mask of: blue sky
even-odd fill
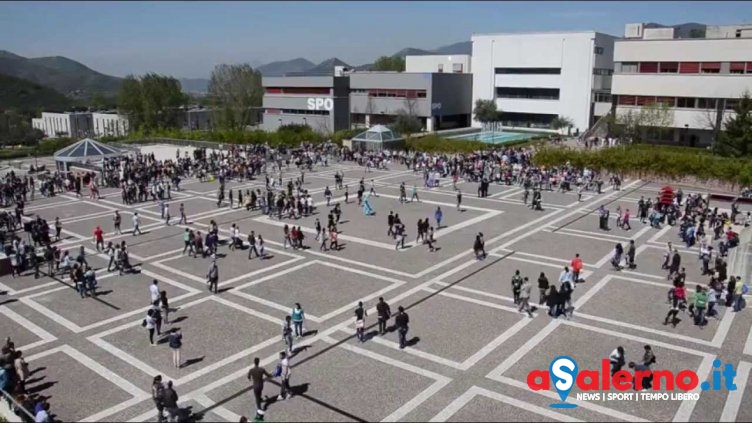
[[[715,24],[746,23],[752,19],[752,4],[744,2],[443,2],[436,1],[418,2],[179,2],[5,2],[0,2],[0,48],[28,57],[59,55],[78,60],[96,70],[118,76],[151,71],[183,77],[207,77],[216,63],[246,63],[257,65],[273,61],[304,57],[315,63],[334,56],[354,65],[366,63],[381,55],[390,55],[405,47],[429,49],[469,39],[472,33],[573,30],[595,30],[616,35],[622,35],[625,22],[655,22],[669,24],[692,22]]]

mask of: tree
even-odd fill
[[[673,125],[673,113],[670,106],[664,103],[656,103],[644,106],[637,110],[630,109],[625,112],[617,114],[611,117],[610,128],[609,132],[616,137],[627,139],[636,142],[642,141],[651,136],[659,136]]]
[[[0,145],[6,146],[9,145],[22,145],[35,146],[45,136],[42,131],[31,126],[31,120],[25,115],[10,110],[0,114]]]
[[[739,99],[733,108],[734,114],[728,117],[723,124],[723,130],[719,135],[715,148],[716,152],[724,156],[735,157],[749,157],[752,153],[752,99],[749,92],[745,92]]]
[[[385,56],[381,56],[373,63],[372,68],[373,71],[392,71],[405,72],[405,57]]]
[[[498,108],[494,100],[489,100],[477,99],[473,111],[475,118],[475,120],[481,122],[484,128],[485,128],[491,125],[493,130],[497,122],[501,121],[501,112]]]
[[[181,108],[187,104],[187,97],[182,91],[179,81],[172,77],[150,73],[139,78],[129,75],[124,79],[118,99],[118,106],[121,112],[128,115],[130,124],[133,129],[149,131],[164,128],[177,128],[180,123],[178,116],[182,113]]]
[[[395,119],[391,127],[398,133],[402,135],[408,140],[412,134],[422,131],[422,123],[417,117],[417,105],[415,99],[408,98],[404,100],[405,107],[399,110]]]
[[[217,120],[222,128],[233,130],[243,130],[248,126],[256,123],[256,115],[253,110],[261,106],[263,96],[262,77],[260,72],[254,69],[248,64],[237,64],[233,65],[221,64],[214,68],[208,86],[208,98],[217,111]]]
[[[574,127],[574,123],[572,119],[568,117],[564,116],[558,116],[552,120],[551,125],[552,128],[558,131],[562,129],[567,129],[568,134],[571,134],[571,128]]]

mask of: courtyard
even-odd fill
[[[264,392],[270,397],[266,421],[689,421],[750,420],[750,390],[745,390],[752,360],[752,318],[748,312],[734,313],[723,307],[703,330],[693,325],[685,314],[676,328],[662,325],[670,283],[660,265],[667,240],[680,246],[676,228],[654,229],[633,219],[631,231],[599,231],[596,210],[600,205],[636,209],[639,196],[656,197],[661,186],[638,180],[624,181],[622,190],[585,194],[580,202],[575,193],[543,193],[543,211],[532,211],[523,204],[521,187],[492,184],[487,198],[476,197],[476,183],[458,182],[464,198],[458,211],[451,182],[445,179],[439,188],[423,189],[421,176],[395,164],[389,171],[369,172],[351,163],[335,163],[306,174],[304,186],[312,195],[318,209],[314,215],[296,220],[275,220],[256,211],[216,206],[217,182],[183,181],[171,204],[172,224],[166,227],[154,202],[121,205],[119,189],[102,189],[102,200],[77,199],[67,194],[28,203],[27,218],[62,219],[63,239],[55,245],[73,253],[83,246],[98,276],[100,297],[80,299],[68,279],[49,275],[0,278],[0,335],[11,337],[31,367],[30,389],[48,398],[55,418],[65,421],[157,421],[149,387],[155,374],[174,382],[185,416],[197,421],[237,421],[242,416],[253,417],[255,406],[246,374],[255,356],[271,372],[283,347],[281,324],[296,302],[306,311],[305,337],[295,340],[291,384],[295,397],[277,403],[278,381],[267,381]],[[651,345],[657,357],[656,369],[696,371],[701,381],[710,380],[714,359],[735,365],[738,391],[703,391],[698,401],[611,402],[575,401],[576,388],[568,399],[580,407],[558,411],[548,406],[559,398],[555,391],[531,391],[525,381],[530,370],[547,370],[552,359],[562,355],[575,358],[583,369],[594,369],[618,346],[624,346],[627,361],[639,361],[645,344]],[[542,306],[530,318],[513,304],[510,280],[516,269],[533,282],[531,304],[538,304],[537,278],[542,271],[557,286],[560,273],[577,252],[583,258],[585,282],[577,286],[573,295],[575,310],[572,320],[550,318]],[[205,232],[212,219],[219,225],[221,237],[227,238],[231,224],[237,224],[244,236],[253,230],[264,237],[269,257],[248,259],[248,249],[232,251],[221,245],[218,256],[220,294],[209,294],[205,278],[210,259],[183,255],[182,233],[188,228]],[[141,322],[149,305],[149,286],[155,278],[171,300],[170,322],[162,330],[179,327],[184,335],[183,368],[172,368],[170,351],[164,339],[152,348]],[[322,192],[329,185],[343,210],[339,251],[320,251],[314,237],[316,217],[326,226],[328,212]],[[126,241],[139,272],[120,276],[107,270],[107,257],[96,252],[91,232],[101,225],[106,241]],[[395,309],[403,305],[410,317],[409,347],[400,350],[396,330],[378,336],[375,306],[381,296]],[[635,240],[637,269],[616,272],[608,264],[615,244]],[[437,252],[415,241],[417,219],[429,218],[435,226],[434,213],[439,206],[444,214],[441,228],[435,231]],[[406,248],[397,251],[386,230],[389,211],[399,214],[407,229]],[[359,179],[375,186],[374,216],[364,216],[355,199]],[[700,273],[696,247],[680,250],[690,286],[708,281]],[[305,249],[283,248],[283,224],[299,226],[306,234]],[[359,300],[367,307],[366,343],[356,341],[353,312]],[[483,232],[487,259],[477,260],[472,251],[474,236]],[[334,190],[334,172],[343,170],[351,201],[344,203],[344,191]],[[421,200],[402,204],[398,200],[402,181],[409,195],[415,183]],[[227,184],[230,189],[264,189],[263,179]],[[123,235],[114,234],[111,220],[116,209],[123,215]],[[143,235],[131,235],[131,215],[141,215]],[[179,203],[184,204],[189,223],[177,225]],[[283,173],[284,182],[301,174],[292,170]]]

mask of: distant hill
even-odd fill
[[[331,74],[336,66],[350,67],[350,65],[339,59],[335,57],[323,61],[317,65],[305,71],[306,74]]]
[[[74,102],[70,99],[62,94],[51,89],[29,81],[5,75],[0,75],[0,111],[9,110],[13,110],[19,112],[37,112],[41,110],[62,112],[68,110],[72,107]]]
[[[369,63],[355,66],[352,66],[337,58],[328,59],[316,65],[305,59],[299,58],[294,60],[273,62],[256,68],[265,76],[282,76],[288,74],[306,75],[321,74],[332,74],[334,66],[344,66],[349,67],[357,71],[368,71],[372,69],[373,64]],[[433,50],[428,50],[409,47],[400,50],[392,55],[392,57],[404,57],[410,55],[424,55],[445,54],[449,55],[458,54],[472,54],[472,41],[465,41],[440,47]]]
[[[122,79],[97,72],[76,61],[61,56],[34,58],[27,58],[5,51],[0,51],[0,74],[27,80],[34,83],[50,88],[72,98],[92,98],[97,95],[107,97],[117,95]]]
[[[303,72],[316,66],[313,62],[303,58],[297,58],[292,60],[282,61],[278,61],[259,66],[256,69],[264,76],[283,76],[288,73],[297,72]]]

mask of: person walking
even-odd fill
[[[395,325],[397,329],[399,338],[400,349],[405,349],[407,342],[407,335],[409,327],[409,317],[402,306],[399,306],[397,315],[395,317]]]
[[[153,315],[153,310],[150,308],[147,312],[146,316],[142,322],[142,326],[147,329],[149,335],[149,339],[151,346],[156,346],[154,339],[154,334],[156,326],[156,321]]]
[[[582,271],[583,267],[583,262],[581,258],[579,253],[576,253],[574,258],[571,260],[570,264],[572,271],[572,279],[575,284],[580,281],[580,275]]]
[[[282,334],[283,339],[285,343],[287,352],[292,355],[293,351],[293,329],[291,325],[291,316],[287,315],[283,323]]]
[[[113,218],[114,226],[114,232],[117,236],[122,234],[121,228],[122,218],[118,211],[116,210]]]
[[[441,206],[437,206],[434,216],[437,223],[436,230],[442,229],[441,222],[443,218],[443,213],[440,207]]]
[[[169,226],[171,217],[169,209],[169,204],[165,203],[164,206],[163,212],[166,226]]]
[[[694,323],[701,328],[705,327],[706,321],[704,312],[707,306],[708,298],[708,294],[701,285],[697,285],[694,296]]]
[[[544,272],[541,273],[538,279],[539,297],[539,305],[543,305],[546,301],[546,293],[549,288],[549,282]]]
[[[525,277],[521,286],[520,292],[518,293],[519,301],[519,312],[525,311],[531,319],[533,315],[529,301],[531,293],[531,285],[529,281],[528,277]]]
[[[153,378],[151,389],[152,399],[154,403],[157,410],[157,414],[158,422],[162,423],[165,421],[164,410],[164,390],[165,386],[162,380],[162,375],[158,375]]]
[[[207,279],[209,292],[216,294],[218,293],[218,285],[219,273],[218,266],[216,262],[216,255],[213,253],[212,258],[207,275]]]
[[[172,328],[168,338],[169,342],[169,346],[172,351],[172,355],[173,365],[176,368],[182,368],[180,350],[182,346],[182,340],[183,336],[179,328]]]
[[[294,331],[296,339],[297,339],[303,336],[304,331],[303,327],[305,315],[304,311],[299,303],[295,303],[295,307],[293,309],[291,313],[292,321],[294,327]]]
[[[168,381],[166,386],[164,390],[164,408],[166,409],[168,416],[168,422],[178,422],[180,415],[180,410],[178,406],[179,397],[176,391],[174,390],[172,381]]]
[[[388,321],[391,316],[391,312],[389,304],[384,301],[383,297],[379,297],[376,307],[378,318],[379,331],[379,335],[383,336],[386,332],[387,324]]]
[[[611,366],[611,374],[612,378],[617,371],[620,371],[625,364],[625,360],[624,349],[622,346],[618,346],[615,350],[612,351],[609,357],[609,361]]]
[[[457,211],[461,211],[462,194],[460,190],[458,188],[456,191],[456,205]]]
[[[364,327],[365,329],[365,318],[367,314],[366,310],[364,309],[362,301],[359,301],[354,313],[355,314],[355,318],[356,336],[361,343],[365,342]]]
[[[247,379],[251,382],[255,400],[257,412],[262,412],[262,415],[266,407],[263,398],[263,394],[264,378],[270,378],[274,377],[262,367],[260,367],[260,359],[256,356],[253,361],[254,363],[253,367],[248,371]]]
[[[518,305],[520,301],[520,291],[523,283],[523,279],[521,275],[519,270],[516,270],[512,278],[511,282],[513,297],[513,301],[515,305]]]
[[[133,229],[132,233],[134,237],[138,234],[142,234],[142,232],[140,228],[140,218],[138,214],[138,212],[134,212],[132,219]]]
[[[160,297],[159,299],[160,305],[164,315],[164,323],[169,324],[169,310],[170,312],[167,295],[166,291],[162,290],[161,292],[160,290]]]
[[[178,224],[188,224],[187,219],[185,212],[185,208],[183,203],[180,203],[179,209],[180,217]]]
[[[93,232],[95,244],[97,252],[101,252],[104,248],[104,240],[103,235],[104,233],[100,226],[97,226]]]
[[[288,354],[284,351],[279,353],[280,358],[277,367],[278,370],[275,369],[275,373],[278,373],[278,377],[280,378],[280,393],[277,398],[278,401],[282,401],[291,398],[293,395],[289,384],[290,374],[291,374],[289,361]]]

